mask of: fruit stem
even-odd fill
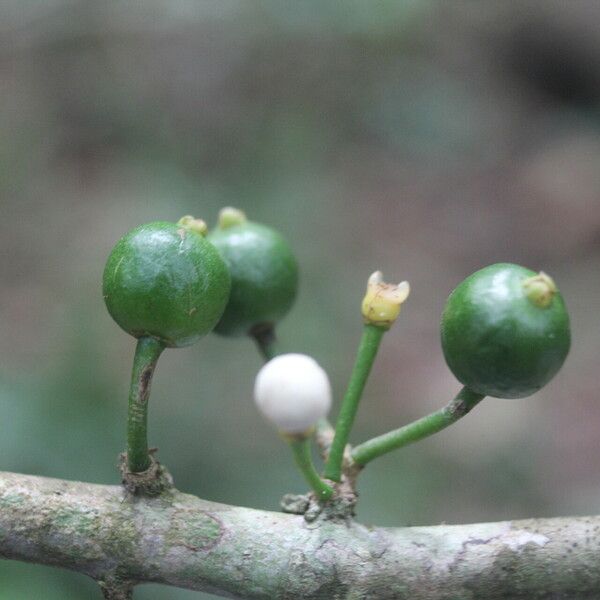
[[[297,465],[309,485],[314,492],[318,500],[324,502],[330,499],[334,492],[333,488],[323,481],[314,466],[311,454],[310,437],[303,435],[299,436],[285,436],[290,445]]]
[[[253,327],[249,333],[250,337],[256,342],[259,351],[266,363],[280,354],[281,354],[275,331],[274,325],[271,323],[263,323]]]
[[[147,433],[147,423],[148,403],[152,378],[158,359],[165,347],[163,343],[149,336],[145,336],[138,339],[134,357],[129,397],[128,412],[127,445],[127,460],[129,472],[136,473],[145,471],[152,465],[148,450]]]
[[[324,472],[325,477],[337,482],[341,481],[341,476],[344,453],[357,411],[359,403],[383,336],[387,329],[366,323],[364,327],[354,366],[342,404],[335,428],[335,433]]]
[[[356,464],[363,466],[372,460],[391,451],[428,437],[442,430],[457,421],[464,416],[485,397],[464,386],[453,400],[443,408],[402,427],[369,440],[355,447],[351,454],[353,460]]]

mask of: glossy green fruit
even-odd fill
[[[250,333],[256,328],[272,326],[289,311],[296,297],[298,281],[298,269],[296,260],[289,246],[283,237],[272,229],[263,225],[247,221],[242,213],[233,209],[225,209],[221,212],[219,227],[212,231],[207,238],[219,251],[230,269],[232,285],[229,301],[222,317],[215,329],[217,333],[227,336],[242,336]]]
[[[494,264],[474,273],[462,282],[449,297],[442,317],[441,338],[446,362],[459,381],[477,393],[500,398],[519,398],[532,394],[548,383],[561,367],[568,353],[570,345],[569,319],[562,297],[550,277],[513,264]]]
[[[135,337],[151,336],[159,339],[167,346],[173,347],[189,345],[212,330],[221,317],[228,300],[231,282],[228,269],[218,252],[200,233],[182,225],[168,222],[155,222],[137,227],[124,236],[112,250],[105,267],[103,281],[103,293],[108,311],[120,327]]]

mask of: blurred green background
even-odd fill
[[[359,520],[382,525],[429,524],[600,512],[600,403],[598,399],[600,268],[600,4],[593,1],[403,1],[183,0],[155,1],[3,0],[0,13],[0,469],[116,484],[116,458],[124,443],[127,386],[134,344],[107,316],[100,289],[103,266],[111,247],[127,230],[143,222],[193,214],[214,224],[220,206],[234,205],[283,232],[296,250],[302,270],[301,294],[279,332],[286,349],[311,353],[329,371],[338,403],[349,373],[361,328],[359,305],[369,273],[380,268],[390,280],[409,279],[413,290],[396,328],[386,336],[352,437],[357,442],[443,405],[459,387],[442,360],[437,324],[447,295],[464,276],[489,263],[506,260],[549,272],[560,285],[572,315],[573,347],[564,369],[547,388],[527,400],[488,400],[452,429],[373,463],[360,480]],[[254,409],[250,393],[260,361],[250,342],[209,336],[192,348],[165,352],[157,369],[150,409],[150,436],[181,489],[220,502],[277,510],[280,495],[306,489],[281,441]],[[60,570],[1,561],[0,600],[100,598],[93,581]],[[213,596],[146,585],[136,593],[140,600],[208,598]]]

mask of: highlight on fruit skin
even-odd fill
[[[303,434],[309,432],[319,420],[327,415],[331,406],[331,387],[327,374],[312,357],[303,354],[291,353],[278,356],[264,365],[257,374],[254,389],[254,398],[259,411],[282,432],[288,434]]]
[[[217,227],[208,234],[207,239],[217,248],[230,270],[232,283],[229,301],[221,319],[215,328],[215,332],[225,336],[235,337],[251,334],[255,328],[272,327],[288,313],[295,301],[298,285],[298,267],[296,259],[287,241],[274,229],[248,220],[242,211],[229,207],[221,210]]]
[[[441,328],[442,347],[447,364],[459,381],[477,393],[500,398],[517,398],[529,396],[539,390],[553,378],[564,363],[570,347],[570,335],[569,316],[562,296],[551,277],[514,264],[500,263],[479,270],[461,282],[448,298],[442,317]]]
[[[201,233],[201,221],[186,217],[183,223],[155,222],[136,227],[119,240],[108,257],[103,276],[103,294],[108,311],[120,327],[136,338],[147,336],[154,337],[169,347],[188,346],[212,330],[222,316],[229,297],[231,280],[228,268],[218,252]]]

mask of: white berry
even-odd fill
[[[327,415],[331,405],[331,388],[327,374],[314,359],[306,355],[293,353],[278,356],[263,366],[256,377],[254,392],[255,403],[263,415],[283,432],[292,434],[305,432],[315,425],[318,420]]]

